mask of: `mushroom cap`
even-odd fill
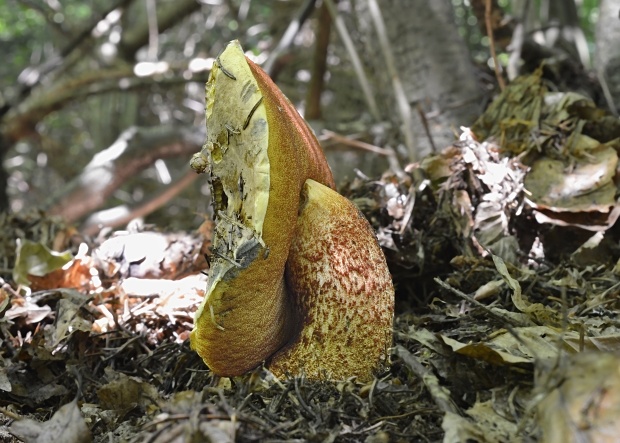
[[[360,381],[368,381],[388,358],[388,351],[391,346],[394,303],[394,289],[385,259],[371,226],[354,204],[331,189],[312,180],[308,180],[304,184],[296,234],[293,240],[287,266],[287,280],[291,293],[295,293],[295,312],[301,321],[299,334],[289,346],[278,352],[268,364],[268,368],[277,376],[304,374],[310,378],[345,379],[356,375]]]
[[[213,244],[213,255],[205,298],[196,314],[194,329],[191,334],[191,345],[216,374],[229,376],[242,374],[260,364],[288,342],[295,330],[290,298],[285,288],[284,269],[295,230],[301,189],[306,179],[312,178],[333,188],[333,177],[317,140],[301,116],[266,74],[246,57],[237,41],[232,41],[222,52],[213,67],[206,89],[207,141],[199,156],[206,161],[210,176],[216,221]],[[199,161],[200,169],[204,169],[204,161]]]

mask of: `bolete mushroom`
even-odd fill
[[[386,360],[391,343],[394,297],[392,282],[384,257],[370,226],[354,205],[336,192],[332,175],[321,148],[307,124],[268,76],[244,55],[238,41],[232,41],[215,61],[206,88],[207,140],[201,152],[194,155],[191,164],[198,172],[209,171],[215,219],[212,259],[206,296],[196,314],[190,344],[215,374],[226,376],[240,375],[264,363],[276,376],[304,374],[308,377],[342,379],[354,376],[367,381]]]

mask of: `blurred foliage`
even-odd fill
[[[9,190],[13,211],[45,206],[52,194],[61,193],[67,182],[80,174],[94,155],[112,144],[122,132],[132,125],[149,126],[171,123],[198,128],[204,128],[204,82],[207,72],[189,69],[193,62],[208,65],[228,41],[235,38],[242,40],[244,47],[262,63],[270,55],[303,2],[299,0],[214,0],[198,2],[194,9],[167,30],[151,28],[155,33],[145,40],[143,47],[128,58],[123,51],[124,39],[145,21],[150,3],[159,14],[168,5],[182,5],[174,0],[134,0],[123,10],[98,23],[78,52],[66,58],[61,57],[62,51],[111,4],[94,0],[0,0],[0,47],[4,56],[0,68],[0,109],[7,103],[19,104],[24,89],[34,84],[33,95],[40,94],[61,80],[110,69],[131,69],[141,62],[165,62],[168,69],[141,84],[129,87],[125,79],[107,84],[105,93],[93,88],[55,112],[49,113],[37,123],[35,135],[18,141],[5,156],[5,166],[10,174]],[[316,14],[303,27],[293,42],[293,48],[286,53],[286,65],[279,80],[283,91],[297,104],[302,105],[312,58],[311,53],[316,25]],[[150,219],[172,228],[198,227],[202,219],[199,214],[208,211],[204,179],[199,181]],[[475,60],[483,67],[489,63],[488,38],[484,36],[467,0],[452,0],[457,25]],[[114,195],[108,206],[123,205],[136,206],[152,197],[167,184],[160,171],[151,168],[138,174]],[[599,2],[584,0],[578,4],[582,26],[591,50]],[[335,71],[349,69],[346,54],[330,49],[329,66]],[[173,180],[187,171],[186,159],[164,162]],[[345,14],[353,9],[354,0],[340,0],[339,7]],[[498,0],[499,5],[511,14],[514,1]],[[547,2],[535,0],[532,6],[539,12]],[[332,94],[344,92],[333,86],[333,79],[327,81]],[[45,68],[61,65],[51,76],[45,73]],[[340,39],[332,32],[332,44],[341,45]],[[362,94],[355,85],[347,85],[356,94]],[[354,113],[341,110],[349,121]]]
[[[455,12],[455,19],[461,35],[469,47],[473,57],[476,61],[485,63],[489,57],[489,40],[480,30],[480,25],[470,6],[470,0],[452,0]],[[578,8],[580,20],[580,28],[584,33],[588,43],[589,50],[592,56],[595,49],[595,28],[598,18],[598,9],[599,0],[583,0],[575,2]],[[519,17],[522,11],[515,9],[515,4],[521,4],[524,2],[517,2],[513,0],[497,0],[498,5],[506,12],[509,17]],[[531,4],[536,16],[541,16],[552,0],[534,0]],[[556,0],[559,4],[571,2],[575,0]],[[544,22],[542,26],[547,26]]]
[[[46,25],[44,18],[34,10],[18,5],[16,1],[8,0],[0,0],[0,43],[3,55],[3,62],[0,66],[0,86],[5,94],[12,91],[6,87],[13,85],[20,71],[38,56],[40,58],[42,50],[40,43],[46,41],[49,37],[49,30]]]
[[[154,44],[155,54],[148,45],[135,53],[133,60],[124,60],[118,56],[126,31],[133,30],[145,16],[145,1],[135,1],[117,18],[111,17],[95,26],[92,40],[77,60],[62,60],[58,55],[107,5],[94,1],[69,1],[57,2],[0,0],[0,44],[5,57],[0,69],[0,107],[8,103],[19,105],[21,92],[32,84],[37,84],[32,96],[39,93],[59,78],[51,76],[36,77],[48,66],[63,64],[60,75],[61,80],[95,70],[130,67],[136,63],[153,60],[164,61],[172,68],[180,67],[182,78],[170,70],[137,90],[125,90],[122,81],[109,92],[89,94],[64,106],[60,111],[48,114],[36,125],[37,136],[20,139],[6,156],[5,164],[10,174],[9,189],[13,210],[20,211],[28,207],[45,205],[52,193],[60,193],[67,182],[80,173],[95,154],[113,143],[121,133],[131,125],[152,126],[170,122],[202,128],[205,72],[194,72],[187,68],[193,60],[204,62],[215,56],[229,39],[243,38],[245,47],[258,54],[273,42],[273,36],[282,32],[287,22],[281,20],[274,26],[268,25],[273,15],[271,2],[253,1],[249,12],[252,16],[241,22],[233,8],[245,2],[206,2],[171,28],[159,33]],[[162,182],[156,170],[150,169],[140,174],[115,194],[109,206],[139,203],[161,189]],[[201,193],[199,183],[195,189],[186,191],[187,197],[180,199],[163,211],[163,222],[173,224],[175,214],[207,210],[207,206],[195,203]],[[166,162],[173,178],[185,172],[187,159]],[[295,11],[298,2],[278,1],[285,16]],[[193,220],[179,220],[183,227],[200,224],[201,218],[195,215]],[[173,3],[169,0],[155,3],[158,9]]]
[[[0,87],[6,99],[11,96],[12,86],[16,86],[15,79],[28,72],[26,68],[31,65],[37,65],[50,59],[58,47],[66,43],[71,37],[92,15],[94,11],[98,9],[96,1],[63,0],[62,4],[53,1],[47,2],[40,1],[0,0],[0,42],[2,46],[3,62],[0,66]]]

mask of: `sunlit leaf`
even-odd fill
[[[27,275],[39,276],[43,276],[53,271],[61,268],[73,258],[70,251],[60,252],[53,251],[43,244],[34,242],[28,240],[18,239],[17,243],[16,260],[15,266],[13,272],[13,278],[19,284],[28,285],[30,282]]]

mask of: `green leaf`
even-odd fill
[[[42,277],[53,271],[61,268],[67,263],[73,259],[72,255],[69,251],[61,252],[53,251],[43,244],[25,240],[17,239],[16,261],[12,276],[17,284],[29,285],[28,275],[30,275]]]

